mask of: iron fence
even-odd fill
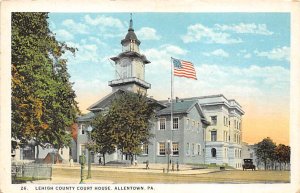
[[[29,180],[50,179],[51,181],[52,177],[52,165],[50,164],[38,164],[34,163],[26,164],[14,164],[13,162],[11,169],[12,183],[17,183],[18,180],[16,179],[23,179],[24,181]]]

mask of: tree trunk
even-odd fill
[[[267,170],[267,161],[265,159],[264,164],[264,169]]]
[[[35,146],[37,151],[36,152],[36,159],[34,160],[38,160],[39,156],[39,145],[38,144]]]
[[[105,158],[105,153],[101,154],[103,155],[103,164],[105,167],[106,163]]]
[[[130,152],[130,157],[131,165],[133,165],[133,161],[134,155],[131,153]]]
[[[60,151],[61,147],[59,146],[58,145],[58,149],[57,152],[58,150],[56,158],[56,163],[59,163],[59,159]]]

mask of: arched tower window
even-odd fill
[[[216,150],[217,149],[213,148],[211,150],[211,156],[215,158],[216,156]]]

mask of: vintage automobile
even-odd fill
[[[256,167],[253,163],[253,160],[251,159],[244,159],[244,164],[242,166],[243,170],[252,169],[252,171],[256,169]]]

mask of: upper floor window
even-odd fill
[[[211,116],[211,125],[217,125],[217,116]]]
[[[211,141],[217,141],[217,131],[211,131]]]
[[[189,129],[190,127],[190,119],[188,117],[186,120],[186,128]]]
[[[175,118],[173,118],[173,129],[176,130],[179,128],[179,118],[177,117]]]
[[[179,155],[179,146],[178,142],[173,142],[172,145],[172,149],[173,155],[177,155],[175,156]]]
[[[85,135],[83,134],[85,134],[85,130],[86,126],[85,124],[81,124],[81,134]]]
[[[166,119],[164,118],[160,118],[159,121],[159,129],[161,130],[165,130],[166,128]]]

